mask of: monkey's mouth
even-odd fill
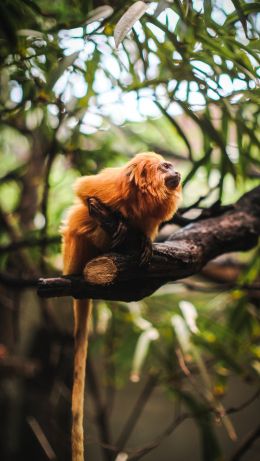
[[[181,180],[181,176],[179,172],[175,172],[172,174],[170,174],[165,177],[165,184],[167,188],[171,189],[175,189],[179,184]]]

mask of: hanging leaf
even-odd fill
[[[205,21],[206,23],[211,21],[212,9],[212,1],[210,0],[204,0],[204,11]]]
[[[232,0],[232,2],[236,10],[240,21],[243,27],[246,36],[247,38],[247,19],[243,12],[242,6],[240,2],[240,0]]]
[[[122,41],[133,26],[145,13],[149,5],[141,1],[137,1],[127,10],[115,26],[114,35],[116,49]]]
[[[192,161],[193,158],[192,153],[192,149],[189,141],[186,135],[183,130],[174,117],[171,116],[159,102],[155,100],[155,103],[161,111],[166,118],[172,123],[179,135],[185,143],[188,150],[189,159]]]
[[[160,0],[157,5],[156,9],[154,13],[154,17],[158,17],[165,9],[170,7],[173,0]]]
[[[190,334],[190,332],[184,320],[180,315],[176,314],[171,317],[171,323],[174,329],[179,343],[184,353],[189,352],[191,347]]]
[[[196,323],[196,320],[198,316],[198,313],[194,305],[188,301],[184,300],[183,300],[179,302],[179,306],[185,320],[188,327],[192,333],[197,334],[199,331],[198,327]]]
[[[259,4],[258,2],[254,2],[254,3],[240,5],[240,16],[242,13],[243,17],[246,17],[251,14],[255,14],[259,13]],[[236,8],[236,11],[229,15],[226,20],[223,26],[224,27],[237,21],[241,19],[240,18],[238,10]]]
[[[182,182],[183,186],[189,182],[190,180],[195,174],[199,168],[207,163],[210,157],[213,150],[212,146],[211,148],[210,146],[209,148],[201,158],[197,161],[193,163],[193,167],[192,168],[186,177]]]
[[[221,454],[220,448],[217,437],[216,437],[214,428],[213,419],[206,406],[196,400],[192,394],[182,390],[178,390],[178,392],[189,409],[194,416],[197,425],[200,432],[201,446],[202,451],[201,456],[201,461],[218,461],[222,459]]]
[[[145,360],[146,359],[151,341],[157,340],[160,336],[156,328],[150,327],[143,332],[139,337],[137,342],[132,364],[131,377],[130,379],[134,382],[138,382],[140,378],[140,373]]]
[[[34,11],[34,12],[39,14],[42,15],[42,11],[40,7],[36,3],[31,0],[22,0],[23,2],[24,3]]]
[[[55,84],[69,66],[73,64],[77,58],[79,54],[79,51],[76,51],[63,59],[53,66],[49,76],[47,85],[47,89],[52,89]]]
[[[41,32],[35,30],[29,29],[21,29],[17,31],[17,35],[27,37],[39,38],[40,39],[44,38],[44,34]]]
[[[110,6],[108,5],[104,5],[99,7],[98,7],[88,13],[87,17],[86,24],[89,24],[95,21],[97,21],[101,19],[105,19],[109,17],[113,14],[114,9]]]

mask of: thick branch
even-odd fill
[[[39,280],[38,292],[41,297],[66,296],[73,296],[77,298],[83,298],[87,297],[128,301],[137,300],[149,295],[165,283],[187,277],[199,272],[207,262],[219,255],[235,251],[246,251],[256,246],[260,232],[260,186],[245,195],[234,205],[233,209],[215,218],[210,218],[186,227],[173,234],[166,243],[153,244],[153,256],[147,268],[139,269],[131,256],[125,256],[113,253],[103,255],[90,261],[87,265],[85,273],[88,282],[84,281],[82,277],[74,277],[70,276],[51,279],[43,279]]]

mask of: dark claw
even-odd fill
[[[152,249],[152,243],[150,239],[145,236],[144,237],[141,246],[141,250],[139,256],[139,266],[141,267],[145,266],[150,262],[152,255],[153,250]]]
[[[90,216],[97,220],[101,226],[108,234],[112,236],[112,248],[114,248],[120,244],[123,240],[123,236],[127,231],[127,226],[124,219],[122,215],[119,211],[115,211],[95,197],[87,197],[87,203],[88,207]]]
[[[128,231],[128,228],[126,222],[122,220],[120,220],[116,229],[112,236],[112,240],[111,249],[116,249],[116,247],[119,247],[124,241]]]
[[[145,236],[142,232],[132,226],[124,216],[118,211],[113,210],[102,202],[97,197],[92,196],[87,198],[87,204],[90,216],[94,218],[100,225],[111,237],[111,243],[110,250],[113,250],[123,254],[130,253],[136,256],[138,265],[142,267],[147,265],[150,261],[152,254],[152,243],[150,239]]]
[[[108,208],[101,202],[95,197],[88,197],[87,199],[87,203],[89,211],[90,216],[91,216],[97,219],[101,222],[108,218],[108,217],[110,213]]]
[[[97,220],[100,225],[104,230],[110,234],[114,233],[118,226],[118,218],[114,212],[107,206],[100,201],[100,200],[95,197],[90,197],[88,198],[87,199],[87,203],[89,211],[90,216]]]

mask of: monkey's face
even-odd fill
[[[132,161],[130,161],[127,167],[127,175],[132,183],[145,194],[155,195],[159,195],[161,199],[166,198],[167,195],[172,193],[176,190],[180,189],[180,185],[181,177],[180,173],[176,171],[172,163],[168,162],[160,155],[150,152],[147,153],[137,154]]]
[[[164,183],[166,187],[166,188],[171,189],[169,190],[176,189],[179,185],[181,180],[181,176],[179,172],[176,171],[172,163],[163,161],[165,162],[160,163],[158,167],[161,171],[163,176],[164,176]]]

